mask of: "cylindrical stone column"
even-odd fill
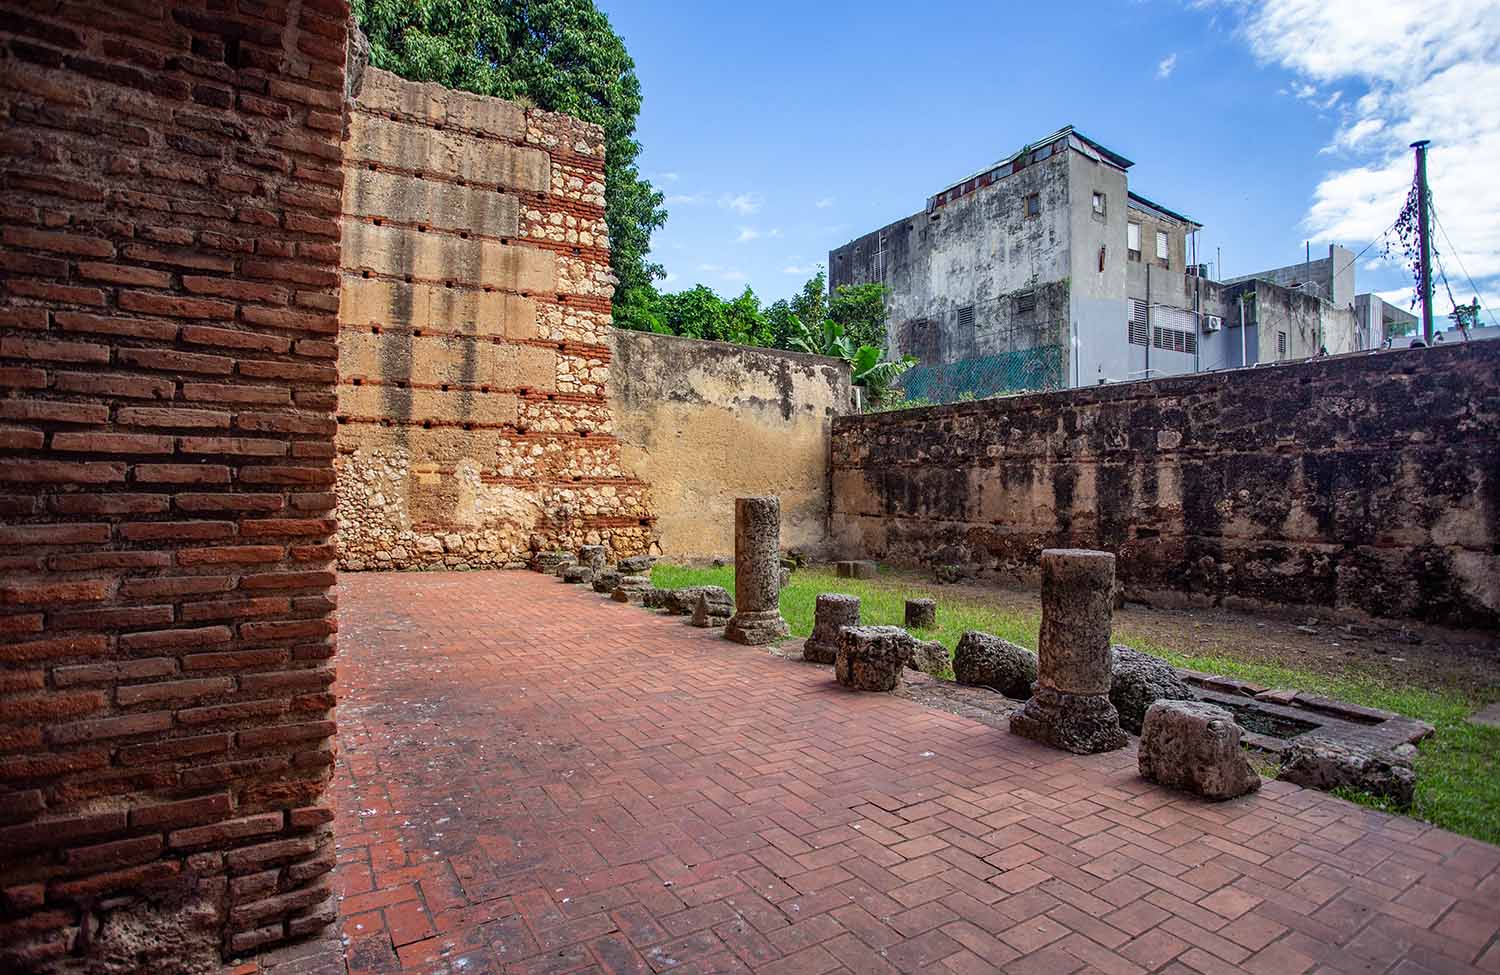
[[[1036,689],[1024,708],[1010,719],[1011,732],[1082,755],[1122,748],[1129,740],[1120,726],[1118,712],[1109,699],[1113,666],[1110,638],[1112,619],[1115,557],[1110,553],[1086,550],[1044,550],[1041,555],[1042,613]]]
[[[825,664],[834,663],[837,655],[840,630],[846,626],[858,626],[860,622],[860,601],[858,596],[836,593],[824,593],[817,596],[813,631],[803,648],[803,660]]]
[[[935,600],[928,598],[906,599],[904,617],[906,627],[924,629],[932,628],[936,626],[937,605]]]
[[[778,497],[736,498],[735,614],[726,627],[725,636],[734,641],[751,645],[767,644],[785,638],[789,633],[789,627],[779,611],[779,584],[780,580],[779,539],[780,506]]]
[[[1112,553],[1078,549],[1051,549],[1041,553],[1041,622],[1039,646],[1039,682],[1046,687],[1073,694],[1109,694],[1112,678],[1111,636],[1115,558]]]

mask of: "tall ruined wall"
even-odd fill
[[[335,910],[327,879],[335,857],[323,794],[332,763],[334,349],[346,5],[339,0],[290,3],[4,4],[0,12],[0,629],[0,971],[218,972],[222,956],[310,932],[330,922]]]
[[[640,332],[613,331],[609,397],[626,466],[650,485],[658,516],[661,552],[668,556],[734,555],[734,498],[773,493],[781,498],[783,547],[820,552],[828,541],[830,440],[832,419],[853,410],[849,366],[837,359]]]
[[[350,569],[503,566],[535,549],[603,542],[622,555],[648,550],[654,528],[644,486],[622,467],[606,398],[612,289],[604,208],[604,140],[600,127],[495,99],[414,83],[375,69],[366,71],[345,142],[343,285],[339,314],[338,485],[341,564]]]
[[[918,564],[958,563],[1028,576],[1045,547],[1080,546],[1115,551],[1126,590],[1150,598],[1322,607],[1459,625],[1500,626],[1500,343],[1370,354],[834,420],[834,536],[848,552]]]

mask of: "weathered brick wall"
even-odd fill
[[[291,4],[131,1],[117,4],[5,3],[0,11],[0,613],[0,970],[216,971],[221,956],[320,928],[333,914],[326,880],[334,855],[323,796],[332,761],[333,455],[342,109],[347,5],[341,0],[295,0]]]
[[[1083,546],[1116,551],[1126,590],[1148,598],[1319,607],[1469,626],[1500,626],[1500,343],[1483,342],[1431,349],[1338,357],[1276,367],[1191,376],[834,420],[834,532],[848,551],[907,563],[948,564],[1028,576],[1045,546]]]
[[[622,466],[606,394],[612,289],[604,208],[604,143],[601,128],[496,99],[406,81],[372,68],[364,77],[345,146],[343,284],[341,308],[338,462],[340,564],[351,569],[503,566],[539,549],[604,542],[621,556],[648,550],[654,522],[645,487]]]

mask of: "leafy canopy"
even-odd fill
[[[647,260],[651,234],[667,220],[662,195],[641,177],[635,163],[641,148],[633,136],[642,98],[634,63],[606,17],[590,0],[353,0],[355,16],[370,41],[372,64],[410,80],[439,82],[444,86],[519,101],[602,125],[606,140],[606,220],[609,230],[612,269],[618,279],[616,302],[640,302],[663,270]]]

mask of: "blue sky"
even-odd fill
[[[1492,175],[1500,149],[1500,0],[1441,0],[1423,5],[1382,0],[1295,0],[1009,4],[969,2],[682,3],[653,0],[599,0],[636,61],[645,97],[638,129],[642,171],[668,196],[669,222],[654,238],[653,257],[667,267],[671,291],[703,283],[728,296],[750,284],[765,302],[791,293],[826,259],[829,248],[922,208],[927,194],[1069,123],[1133,160],[1131,189],[1201,221],[1200,261],[1223,249],[1223,272],[1232,275],[1299,261],[1310,237],[1315,255],[1332,240],[1359,251],[1394,220],[1411,174],[1409,143],[1417,130],[1437,141],[1431,160],[1436,206],[1459,254],[1487,292],[1500,281],[1500,192]],[[1359,291],[1400,292],[1406,279],[1398,264],[1380,261],[1378,244],[1359,261]],[[1473,292],[1452,260],[1450,278],[1461,301]]]

